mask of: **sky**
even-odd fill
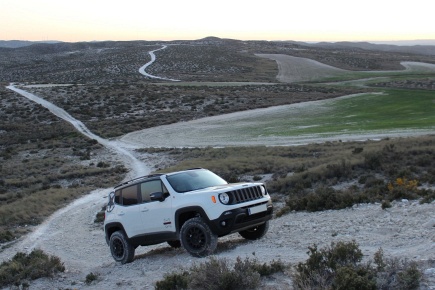
[[[435,24],[434,20],[435,2],[431,0],[369,0],[361,1],[339,0],[302,0],[298,1],[286,0],[221,0],[217,1],[195,0],[116,0],[0,0],[0,40],[24,40],[39,41],[56,40],[69,42],[115,40],[193,40],[211,36],[244,40],[273,40],[318,41],[383,41],[435,39]]]

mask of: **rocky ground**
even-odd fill
[[[321,248],[335,241],[357,241],[367,260],[373,257],[375,252],[382,248],[386,256],[417,261],[424,273],[423,289],[435,289],[435,203],[421,205],[416,201],[402,200],[394,203],[391,208],[383,210],[380,204],[361,204],[348,209],[313,213],[302,212],[292,213],[272,220],[268,234],[260,241],[246,241],[237,234],[224,237],[219,240],[216,257],[234,261],[238,257],[256,258],[261,262],[279,260],[293,265],[306,259],[308,247],[316,243]],[[105,241],[102,226],[94,223],[95,215],[105,203],[110,188],[95,191],[76,201],[54,214],[30,234],[13,244],[6,250],[0,253],[0,260],[11,258],[17,251],[28,252],[35,248],[39,248],[49,254],[59,256],[66,268],[66,272],[51,279],[46,278],[31,282],[30,289],[109,289],[113,288],[126,289],[153,289],[156,281],[162,279],[164,274],[179,270],[204,261],[208,258],[194,258],[182,249],[173,249],[165,244],[138,248],[135,259],[131,264],[123,265],[114,262]],[[285,274],[279,274],[263,282],[263,289],[292,289],[291,278]],[[144,160],[150,168],[159,162],[158,157],[143,156],[139,159]],[[92,272],[99,278],[88,286],[85,282],[86,276]]]
[[[420,204],[416,201],[403,200],[393,203],[391,208],[383,210],[380,204],[360,204],[348,209],[310,213],[306,212],[294,212],[272,220],[268,234],[259,241],[248,241],[236,234],[220,238],[215,256],[234,262],[237,257],[255,259],[262,263],[277,260],[293,265],[308,259],[308,247],[317,244],[320,248],[338,241],[357,241],[367,261],[373,258],[373,254],[382,247],[385,256],[417,261],[425,275],[421,289],[435,289],[435,204]],[[109,188],[94,191],[54,214],[41,225],[33,229],[32,233],[12,245],[6,250],[0,253],[0,260],[11,258],[16,251],[28,252],[38,247],[48,254],[60,257],[66,268],[65,272],[53,278],[45,278],[30,282],[30,289],[109,289],[115,287],[122,289],[153,289],[157,281],[163,279],[164,274],[188,268],[194,264],[204,262],[208,258],[194,258],[183,249],[174,249],[165,244],[137,248],[135,259],[131,264],[121,265],[113,260],[105,240],[102,225],[94,223],[95,215],[106,202],[106,197],[110,190]],[[263,282],[262,289],[292,289],[292,281],[288,273],[274,275]],[[158,165],[166,160],[159,154],[144,154],[137,157],[151,167]],[[91,273],[95,274],[98,278],[90,284],[86,284],[86,276]],[[274,206],[281,207],[279,200]]]
[[[263,239],[256,241],[247,241],[235,234],[219,239],[216,257],[235,261],[236,257],[255,259],[263,263],[278,260],[294,265],[308,258],[307,251],[309,246],[316,244],[321,248],[335,241],[357,241],[367,260],[372,259],[375,252],[382,248],[386,256],[418,261],[425,274],[422,289],[435,289],[435,224],[434,203],[421,205],[415,201],[404,200],[393,203],[393,207],[383,211],[380,204],[361,204],[348,209],[313,213],[302,212],[292,213],[271,221],[269,232]],[[196,263],[204,262],[206,258],[194,258],[182,249],[173,249],[166,244],[138,248],[135,259],[132,263],[124,265],[115,262],[110,255],[101,226],[93,223],[94,214],[98,210],[101,198],[105,195],[105,191],[97,191],[78,201],[55,215],[37,229],[31,237],[26,239],[29,243],[20,244],[26,248],[33,246],[41,248],[48,253],[59,256],[65,264],[66,272],[52,279],[40,279],[31,283],[31,289],[107,289],[115,287],[122,289],[153,289],[155,282],[162,279],[164,274],[186,268]],[[291,289],[291,278],[286,275],[276,275],[262,283],[264,289]],[[85,284],[86,276],[90,273],[96,274],[99,278],[90,285]]]

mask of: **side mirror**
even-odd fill
[[[158,201],[162,202],[164,201],[166,197],[163,192],[153,192],[155,193],[151,193],[150,196],[151,201]]]
[[[110,192],[109,197],[108,195],[109,199],[109,200],[106,208],[107,212],[111,212],[113,209],[115,205],[114,201],[115,197],[115,192],[111,191],[113,192]]]

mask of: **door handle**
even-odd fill
[[[141,211],[143,212],[147,212],[149,209],[146,207],[144,207],[144,209],[143,207]]]

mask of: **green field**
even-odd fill
[[[428,130],[435,129],[435,95],[434,91],[414,90],[386,90],[380,94],[366,94],[353,97],[342,98],[324,102],[317,102],[304,106],[301,110],[292,109],[280,116],[268,116],[263,126],[256,128],[257,132],[263,135],[296,136],[302,134],[345,133],[356,133],[366,131],[388,131],[402,129],[421,129]]]

